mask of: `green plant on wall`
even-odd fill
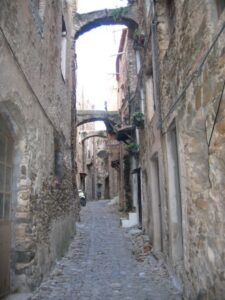
[[[144,114],[141,112],[134,112],[132,115],[131,120],[133,125],[134,125],[139,128],[142,127],[143,127],[144,123]]]
[[[120,8],[113,9],[112,12],[112,17],[115,22],[120,21],[121,19],[121,15],[127,12],[127,8],[120,7]]]
[[[133,153],[133,155],[138,153],[139,151],[139,145],[134,142],[130,143],[130,144],[126,146],[126,150],[132,155]]]

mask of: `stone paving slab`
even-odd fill
[[[86,207],[82,208],[81,215],[81,222],[77,224],[77,233],[71,244],[68,253],[56,265],[53,271],[43,282],[30,299],[35,300],[112,300],[177,300],[182,299],[177,291],[172,284],[172,281],[163,265],[158,263],[154,257],[149,255],[142,261],[137,261],[132,253],[132,246],[126,231],[120,227],[120,222],[119,217],[108,204],[108,201],[103,201],[89,202]]]

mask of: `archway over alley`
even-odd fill
[[[84,14],[75,13],[74,18],[75,39],[79,39],[79,36],[93,29],[103,25],[124,25],[128,27],[130,31],[134,31],[138,26],[138,19],[137,8],[135,4],[133,4],[128,6],[114,9],[106,9],[92,12]]]

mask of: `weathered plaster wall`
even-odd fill
[[[71,117],[71,20],[70,14],[74,8],[59,1],[47,2],[44,17],[42,23],[32,1],[2,1],[0,13],[0,64],[1,68],[0,83],[0,112],[6,120],[11,125],[15,142],[12,207],[11,216],[12,226],[11,289],[29,290],[35,288],[43,277],[50,269],[56,258],[64,253],[70,237],[74,233],[75,205],[71,177],[71,155],[70,151]],[[68,42],[66,82],[62,78],[60,65],[62,22],[62,13],[66,22]],[[61,143],[62,169],[62,178],[58,178],[55,173],[55,149],[54,140],[56,136]]]

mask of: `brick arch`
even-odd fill
[[[115,18],[115,13],[116,9],[108,9],[92,12],[84,14],[76,14],[74,19],[75,27],[75,39],[77,39],[83,34],[91,30],[103,25],[124,25],[128,27],[130,32],[132,33],[138,26],[138,20],[137,9],[136,5],[130,5],[130,6],[123,8],[121,8],[117,9],[119,13],[117,18],[116,16]]]

